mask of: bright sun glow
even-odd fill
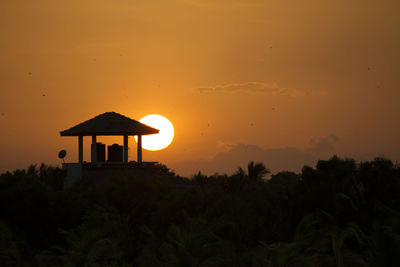
[[[147,135],[142,136],[142,146],[144,149],[154,151],[163,149],[170,145],[174,137],[174,129],[172,123],[166,118],[160,115],[155,114],[147,115],[139,120],[140,122],[145,124],[156,129],[158,129],[161,131],[157,134]],[[137,143],[137,136],[134,137]]]

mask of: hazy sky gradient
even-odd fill
[[[176,135],[171,147],[159,152],[144,152],[144,160],[159,160],[185,174],[183,162],[206,162],[216,156],[235,154],[238,148],[252,144],[263,150],[293,148],[308,154],[316,144],[310,142],[314,137],[327,138],[332,134],[338,137],[328,152],[360,158],[385,155],[393,160],[400,160],[400,103],[400,2],[396,0],[339,1],[261,0],[91,0],[84,1],[37,0],[1,0],[0,6],[0,172],[34,163],[60,164],[57,154],[60,149],[68,149],[67,161],[77,161],[77,138],[59,137],[59,132],[106,111],[114,111],[138,120],[145,115],[152,113],[164,115],[174,123]],[[130,143],[130,160],[136,160],[136,149],[132,137]],[[107,144],[122,142],[122,138],[103,138]],[[91,140],[85,137],[85,159],[89,160],[88,150]]]

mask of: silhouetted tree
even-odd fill
[[[264,164],[252,162],[248,164],[247,170],[240,168],[231,175],[219,174],[208,176],[200,172],[190,180],[177,176],[164,165],[159,165],[152,168],[139,168],[133,173],[117,173],[111,176],[104,174],[83,179],[68,190],[59,190],[65,173],[58,168],[43,165],[0,175],[0,263],[21,266],[327,266],[400,266],[400,168],[389,160],[380,158],[358,164],[353,159],[333,158],[317,162],[316,167],[304,166],[301,173],[283,172],[272,174],[270,179],[264,179],[269,172]]]
[[[263,163],[259,162],[258,163],[254,163],[254,161],[250,161],[247,168],[248,170],[248,176],[250,180],[255,181],[261,181],[266,174],[270,173],[270,172]]]

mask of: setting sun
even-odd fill
[[[148,135],[142,136],[142,146],[144,149],[154,151],[164,149],[170,145],[174,137],[174,129],[172,123],[166,118],[160,115],[155,114],[147,115],[139,120],[140,122],[145,124],[149,126],[160,130],[159,134]],[[135,139],[137,143],[137,138],[135,135]]]

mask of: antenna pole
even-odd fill
[[[137,159],[139,164],[143,163],[142,162],[142,135],[138,135],[137,151]]]
[[[78,153],[79,157],[79,163],[82,163],[83,161],[83,137],[81,134],[78,138],[78,146],[79,152],[78,151],[79,155]]]
[[[123,140],[124,140],[123,153],[124,153],[123,156],[123,162],[126,163],[128,162],[128,135],[124,135]]]

